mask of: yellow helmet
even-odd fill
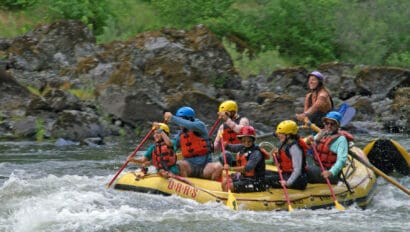
[[[160,129],[161,129],[167,133],[168,135],[170,132],[170,130],[167,124],[163,123],[158,123]]]
[[[298,132],[298,128],[297,123],[291,120],[286,120],[281,122],[277,125],[276,133],[289,134],[296,135]]]
[[[238,110],[238,106],[236,102],[231,100],[227,100],[227,101],[222,102],[219,107],[219,112],[228,111],[233,111],[237,112]]]

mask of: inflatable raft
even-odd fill
[[[174,178],[163,178],[156,174],[144,174],[138,171],[124,174],[115,183],[114,188],[118,190],[123,190],[154,194],[168,195],[176,195],[185,198],[194,200],[200,203],[217,202],[225,205],[228,197],[228,193],[222,191],[220,182],[203,179],[193,178],[185,178],[177,176]],[[333,185],[333,190],[339,203],[343,205],[357,204],[358,207],[364,208],[368,205],[372,198],[375,190],[376,177],[373,171],[355,159],[350,157],[344,170],[345,181],[339,181],[338,185]],[[270,210],[287,210],[288,206],[284,194],[283,189],[275,189],[271,188],[264,192],[244,193],[232,193],[236,199],[239,210],[272,211]],[[330,192],[327,184],[308,184],[307,189],[303,191],[299,190],[288,189],[289,198],[293,208],[304,208],[313,209],[334,207],[334,201]],[[351,149],[365,159],[365,154],[359,149],[355,147]],[[271,165],[267,165],[267,169],[276,170],[275,166]]]
[[[375,139],[365,146],[363,150],[366,155],[371,163],[376,167],[385,173],[388,174],[395,172],[399,173],[403,175],[410,175],[410,155],[399,143],[394,140],[390,139]]]

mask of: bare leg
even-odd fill
[[[223,166],[218,162],[214,162],[212,163],[208,163],[205,167],[203,173],[204,178],[208,179],[217,180],[218,180],[221,175]]]
[[[191,170],[189,162],[188,162],[184,160],[181,160],[177,162],[177,164],[179,168],[179,170],[180,176],[184,177],[188,177],[191,172]]]

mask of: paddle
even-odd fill
[[[380,170],[375,167],[369,162],[364,159],[360,156],[358,155],[350,149],[349,150],[349,154],[354,158],[376,173],[377,175],[381,176],[389,182],[391,183],[409,195],[410,195],[410,191],[393,179],[384,173]],[[307,124],[310,128],[316,132],[320,132],[320,128],[310,122],[307,122]]]
[[[334,201],[334,202],[336,209],[342,211],[346,209],[340,204],[338,202],[334,192],[331,184],[328,177],[325,177],[325,179],[331,194]],[[316,146],[315,144],[312,144],[313,151],[317,161],[318,161],[319,164],[322,172],[326,171],[325,170],[323,165],[320,159],[319,155],[317,151]]]
[[[216,120],[208,133],[208,137],[211,137],[215,130],[221,119],[218,117],[217,120]]]
[[[137,152],[142,146],[146,141],[152,134],[154,132],[155,128],[152,128],[149,132],[140,143],[133,152],[133,153],[127,158],[131,158],[135,156]],[[107,188],[109,188],[118,176],[127,165],[129,163],[128,159],[126,161],[114,176],[111,181],[107,184]]]
[[[399,183],[393,179],[377,168],[368,161],[364,159],[359,155],[350,149],[349,150],[349,154],[354,158],[362,163],[367,167],[374,171],[377,175],[381,176],[389,182],[391,183],[407,194],[410,195],[410,190],[407,189]]]
[[[272,155],[274,159],[276,167],[277,167],[278,173],[281,181],[285,181],[284,180],[282,173],[282,169],[280,167],[279,162],[276,156],[278,154],[273,151],[275,150],[272,150]],[[289,197],[286,185],[282,185],[281,183],[284,192],[285,198],[287,202],[288,206],[288,211],[291,212],[293,211]]]
[[[228,182],[230,181],[229,172],[230,171],[226,170],[226,179],[228,187],[228,194],[227,205],[230,209],[237,210],[237,204],[235,196],[231,193],[229,186],[230,183]],[[222,153],[224,161],[224,165],[228,164],[227,163],[226,153],[224,145],[222,133],[219,134],[220,138],[221,145],[222,151]]]
[[[340,123],[341,127],[343,127],[349,123],[355,115],[356,113],[356,109],[352,107],[346,103],[342,103],[337,111],[338,112],[342,115],[342,118]]]

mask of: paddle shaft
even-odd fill
[[[226,153],[224,144],[223,140],[223,136],[221,135],[220,134],[220,138],[222,153],[224,161],[224,165],[228,164],[227,163]],[[229,181],[229,171],[227,168],[226,173],[227,183],[228,189],[230,188],[229,185],[230,184]]]
[[[313,151],[317,161],[318,161],[319,164],[322,172],[326,171],[325,170],[324,166],[323,165],[323,164],[320,159],[319,154],[317,151],[316,146],[315,144],[312,144]],[[337,199],[334,192],[331,184],[328,177],[324,177],[328,186],[333,199],[336,203]]]
[[[133,157],[135,156],[137,152],[142,146],[146,141],[152,134],[154,131],[154,129],[151,129],[149,132],[140,143],[129,157]],[[129,162],[128,159],[126,161],[114,176],[107,186],[109,188],[118,176],[125,168]]]
[[[374,171],[377,175],[381,176],[389,182],[391,183],[407,194],[410,195],[410,190],[409,190],[393,179],[377,168],[369,162],[362,158],[362,157],[351,150],[349,150],[349,154],[354,158],[362,163],[367,167]]]
[[[276,167],[277,167],[278,173],[281,181],[285,181],[284,180],[282,173],[282,169],[280,167],[279,162],[277,158],[275,153],[272,154],[272,155],[274,159]],[[289,211],[292,211],[291,203],[289,197],[286,185],[281,183],[284,193],[286,201],[287,201]]]
[[[214,123],[213,125],[208,133],[208,137],[211,137],[215,130],[221,119],[219,117]]]

